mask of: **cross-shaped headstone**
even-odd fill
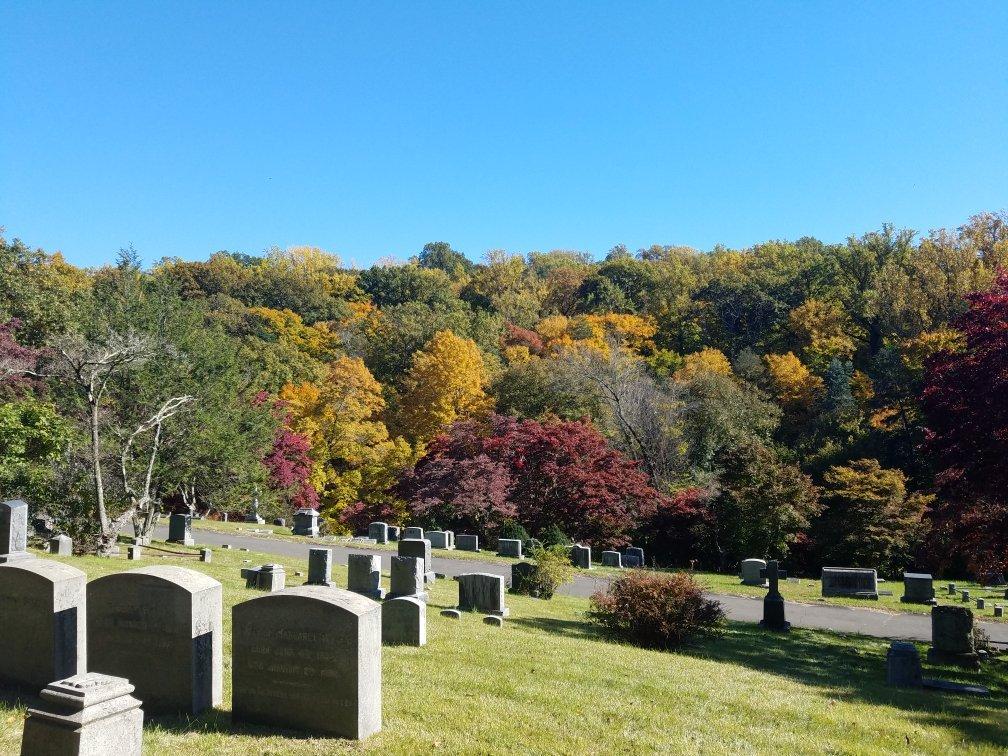
[[[786,579],[787,575],[785,570],[779,569],[777,560],[770,560],[766,568],[761,569],[760,574],[762,578],[768,579],[769,583],[769,590],[771,594],[779,593],[779,579]]]

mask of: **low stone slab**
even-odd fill
[[[381,560],[379,555],[363,554],[349,554],[348,559],[348,590],[363,595],[375,600],[383,599],[385,593],[381,586]]]
[[[905,572],[903,576],[904,584],[904,594],[900,600],[904,603],[927,604],[936,604],[932,575],[925,573],[913,573]]]
[[[505,604],[505,581],[503,576],[487,573],[466,573],[458,576],[459,590],[459,599],[458,608],[463,611],[473,611],[501,616],[507,616],[509,611]]]
[[[896,641],[891,643],[887,653],[887,685],[895,687],[907,688],[922,687],[922,672],[920,656],[916,646],[912,643]]]
[[[425,539],[424,529],[420,527],[406,527],[402,537],[405,539]]]
[[[483,618],[483,623],[489,625],[498,627],[502,627],[504,621],[502,616],[495,615],[488,615]]]
[[[358,594],[333,587],[302,585],[248,600],[233,607],[233,720],[301,730],[310,733],[361,739],[379,731],[382,725],[382,672],[381,668],[382,606]]]
[[[431,543],[432,548],[451,550],[455,549],[454,538],[454,534],[450,531],[426,531],[426,537]]]
[[[480,552],[478,535],[460,534],[455,537],[456,549],[463,551]]]
[[[407,645],[420,647],[426,645],[426,603],[415,597],[405,596],[387,599],[382,605],[382,642],[387,645]]]
[[[757,558],[749,558],[741,562],[740,570],[741,584],[758,587],[768,587],[768,582],[764,576],[767,565],[765,560]]]
[[[522,541],[519,539],[498,539],[498,555],[507,557],[522,558]]]
[[[461,614],[458,610],[454,609],[445,609],[440,612],[440,615],[450,619],[454,619],[457,620],[461,619]]]
[[[141,756],[143,714],[140,701],[133,697],[134,687],[127,679],[89,672],[51,682],[40,692],[41,704],[27,710],[21,746],[21,756]]]
[[[222,585],[201,572],[176,566],[153,566],[102,576],[87,584],[88,670],[129,679],[147,712],[196,714],[222,702]]]
[[[622,568],[621,556],[620,552],[611,550],[601,552],[601,562],[603,566],[608,567]]]
[[[840,596],[878,600],[878,581],[876,569],[835,567],[823,567],[821,578],[821,592],[823,597],[831,597]]]
[[[82,673],[87,670],[87,655],[86,576],[81,570],[62,562],[31,558],[0,565],[0,681],[19,686],[36,693],[52,681]]]

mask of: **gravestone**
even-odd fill
[[[902,603],[930,604],[934,605],[936,601],[932,575],[925,573],[911,573],[905,572],[903,576],[904,582],[904,594],[900,599]]]
[[[307,584],[328,586],[332,585],[331,572],[333,557],[333,553],[330,549],[322,548],[309,548],[309,563]]]
[[[80,570],[66,563],[40,559],[25,559],[0,566],[0,681],[22,686],[36,693],[54,680],[82,673],[87,670],[86,641],[86,575]]]
[[[505,580],[503,576],[487,573],[466,573],[458,576],[459,590],[459,598],[458,609],[464,611],[474,611],[502,616],[507,616],[509,611],[505,604]]]
[[[390,576],[390,590],[389,597],[394,598],[404,596],[412,596],[424,601],[429,597],[424,588],[425,584],[423,559],[419,557],[410,557],[392,556],[391,561]]]
[[[896,641],[891,643],[886,655],[887,685],[902,688],[914,688],[923,686],[920,656],[917,647],[911,642]]]
[[[768,583],[763,576],[767,566],[766,560],[754,558],[750,558],[742,561],[740,570],[741,584],[758,587],[768,587]]]
[[[1004,615],[1004,607],[1001,605],[994,605],[993,616],[996,618],[1002,618]]]
[[[985,599],[983,598],[977,598],[976,601],[976,609],[981,610],[985,609]]]
[[[523,561],[513,564],[511,568],[511,592],[528,595],[539,595],[533,584],[533,579],[537,569],[532,563]]]
[[[375,600],[381,600],[384,596],[384,591],[381,587],[381,556],[368,554],[349,554],[348,559],[348,589],[353,592],[361,594]]]
[[[988,587],[1000,586],[1005,584],[1005,577],[1003,573],[997,572],[986,572],[981,574],[978,581],[981,586]]]
[[[200,552],[200,561],[206,563],[210,563],[212,560],[212,550],[208,548],[203,548]]]
[[[966,667],[979,668],[979,657],[975,649],[973,612],[968,608],[959,606],[936,606],[931,609],[932,631],[932,646],[928,652],[927,658],[929,662],[940,664],[948,663]]]
[[[498,539],[498,549],[497,554],[501,556],[517,558],[522,558],[522,541],[519,539]]]
[[[423,528],[419,527],[406,527],[403,534],[403,539],[424,539],[425,537]]]
[[[195,545],[191,530],[192,517],[188,514],[175,513],[170,515],[169,524],[169,542],[182,544],[186,546],[191,546]]]
[[[133,697],[134,687],[127,679],[89,672],[67,677],[47,684],[40,694],[41,704],[27,710],[21,745],[21,756],[141,756],[143,714],[140,701]]]
[[[308,508],[298,509],[294,516],[293,534],[302,536],[317,537],[319,530],[318,521],[319,515],[318,511]]]
[[[435,575],[432,568],[431,545],[429,541],[425,539],[403,539],[398,542],[398,556],[412,556],[424,559],[424,580],[428,583],[433,583],[435,579]]]
[[[336,588],[307,585],[294,587],[237,604],[233,608],[232,720],[300,730],[311,733],[361,739],[381,730],[382,687],[381,678],[382,606],[357,594]],[[291,651],[300,652],[303,656],[291,655]]]
[[[440,612],[440,615],[447,618],[457,620],[461,619],[461,614],[458,610],[454,609],[445,609]]]
[[[622,568],[621,557],[620,552],[611,550],[601,552],[601,562],[602,566],[607,567]]]
[[[427,531],[426,536],[431,543],[432,548],[451,550],[455,548],[454,541],[454,534],[450,531]]]
[[[274,518],[272,525],[279,527],[286,527],[286,518]]]
[[[246,588],[272,592],[279,591],[285,589],[286,575],[283,565],[270,563],[252,568],[245,568],[241,569],[241,575],[246,581]]]
[[[127,545],[127,560],[137,560],[142,557],[143,547],[138,545]]]
[[[65,556],[71,556],[73,552],[73,541],[69,536],[61,534],[49,540],[49,553],[54,555]]]
[[[153,566],[102,576],[87,584],[88,670],[127,678],[132,683],[147,712],[196,714],[222,701],[222,588],[220,583],[197,571],[175,566]]]
[[[388,535],[389,541],[398,541],[400,538],[401,528],[398,526],[392,526],[390,525],[388,529]]]
[[[389,526],[383,522],[374,522],[369,524],[368,531],[368,537],[372,539],[379,544],[384,544],[388,542],[389,538]]]
[[[878,581],[876,569],[828,567],[823,567],[821,581],[821,592],[823,597],[851,597],[878,600]]]
[[[592,569],[591,554],[591,550],[590,546],[575,544],[571,548],[571,560],[573,565],[581,569]]]
[[[769,590],[763,601],[763,618],[760,623],[761,626],[771,630],[783,632],[789,631],[791,624],[786,620],[784,599],[779,591],[779,580],[787,577],[786,571],[780,569],[777,560],[770,560],[767,567],[760,576],[767,579]]]
[[[970,590],[961,590],[961,603],[968,603],[970,600]]]
[[[28,505],[22,500],[9,500],[0,505],[0,564],[26,559],[33,558],[31,554],[26,551],[27,545]]]
[[[956,589],[956,583],[949,583],[947,586],[948,595],[952,596],[956,594],[957,590]]]
[[[456,549],[461,551],[480,552],[479,539],[477,535],[460,534],[456,536]]]
[[[382,642],[387,645],[407,645],[420,647],[426,645],[426,603],[418,598],[408,596],[389,598],[382,605]]]
[[[622,566],[627,567],[633,567],[640,568],[644,567],[644,553],[643,548],[637,547],[627,547],[622,552]]]
[[[252,501],[251,510],[244,518],[245,522],[261,525],[265,524],[265,520],[259,515],[259,502],[257,494]]]

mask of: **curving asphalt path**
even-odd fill
[[[808,604],[786,601],[786,616],[793,626],[860,634],[880,638],[909,639],[929,642],[931,638],[930,615],[894,613],[872,609],[842,606]],[[306,559],[308,546],[302,542],[196,528],[199,543],[214,546],[229,544],[234,547],[272,555]],[[434,571],[449,577],[476,571],[501,575],[510,580],[510,565],[476,558],[471,559],[445,558],[433,556]],[[758,622],[762,617],[762,599],[719,594],[708,594],[720,603],[729,619],[747,622]],[[608,577],[591,577],[579,571],[572,582],[561,587],[558,592],[586,598],[608,584]],[[321,541],[318,546],[330,547],[338,564],[345,565],[349,554],[371,553],[383,557],[383,573],[389,569],[388,559],[393,552]],[[977,622],[996,644],[1008,646],[1008,623]],[[167,538],[167,528],[161,527],[155,536],[160,539]]]

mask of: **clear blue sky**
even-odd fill
[[[599,255],[618,242],[636,248],[654,243],[747,246],[760,240],[814,235],[831,242],[890,222],[918,229],[957,225],[976,211],[1008,208],[1008,2],[890,3],[506,3],[18,2],[0,0],[0,97],[0,223],[13,235],[87,265],[108,261],[131,242],[148,262],[167,255],[202,259],[220,248],[255,254],[272,245],[315,244],[361,266],[387,255],[405,258],[431,240],[446,240],[476,260],[487,250],[581,249]]]

